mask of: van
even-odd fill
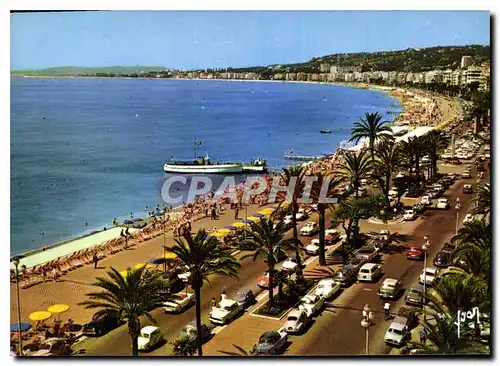
[[[358,273],[358,281],[363,281],[372,282],[377,280],[381,277],[382,273],[382,269],[381,265],[372,263],[365,263],[360,269]]]

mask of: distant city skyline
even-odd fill
[[[178,69],[193,69],[239,67],[306,62],[312,58],[337,53],[370,52],[441,46],[476,44],[490,45],[490,13],[486,11],[283,11],[276,12],[264,11],[245,12],[241,11],[207,12],[195,11],[111,11],[103,12],[37,13],[11,14],[11,70],[44,68],[64,66],[102,67],[119,65],[128,66],[139,65],[164,67]]]

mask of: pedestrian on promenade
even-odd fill
[[[57,271],[55,267],[53,268],[52,269],[53,278],[54,282],[57,282]]]
[[[384,309],[386,321],[389,318],[390,314],[390,305],[387,301],[384,305]]]
[[[239,210],[237,206],[235,209],[234,219],[236,219],[234,220],[238,219]]]
[[[95,251],[93,254],[93,257],[94,269],[97,269],[98,261],[99,259]]]
[[[224,287],[221,293],[221,301],[226,299],[227,298],[226,293],[226,287]]]
[[[205,206],[205,217],[208,217],[209,215],[209,211],[207,206]]]
[[[212,207],[211,212],[211,218],[212,220],[216,220],[216,211],[215,207]]]
[[[425,329],[426,328],[422,328],[419,332],[420,338],[420,343],[425,344],[426,340],[427,333]]]
[[[212,309],[216,307],[217,305],[215,297],[213,297],[210,303]]]

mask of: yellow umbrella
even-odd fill
[[[153,266],[153,265],[149,263],[145,263],[146,262],[142,263],[139,263],[135,265],[135,268],[138,269],[143,267],[148,268],[152,268]]]
[[[224,228],[220,229],[216,231],[225,235],[231,233],[231,230]]]
[[[257,222],[261,219],[259,217],[251,216],[247,218],[247,220],[255,222]]]
[[[51,317],[52,315],[50,312],[46,311],[38,311],[31,313],[29,316],[30,320],[35,321],[43,321]]]
[[[275,209],[271,208],[266,208],[258,212],[265,215],[269,215],[275,212]]]
[[[49,312],[53,314],[57,314],[62,313],[68,310],[69,308],[69,306],[65,304],[56,304],[51,306],[46,310]]]
[[[216,238],[220,238],[225,236],[225,234],[223,233],[217,232],[217,231],[212,233],[209,235]]]
[[[245,225],[244,223],[240,222],[234,222],[234,223],[230,225],[237,228],[239,228],[244,227]]]
[[[176,254],[171,252],[166,252],[168,253],[165,253],[163,257],[168,260],[170,260],[177,259],[177,255]]]

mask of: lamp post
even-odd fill
[[[374,324],[373,323],[374,317],[373,312],[371,312],[371,308],[369,304],[366,304],[363,309],[362,315],[363,315],[362,319],[360,323],[363,328],[365,328],[365,354],[369,356],[369,327]]]
[[[424,321],[426,318],[426,311],[425,307],[426,297],[426,278],[427,258],[427,253],[430,247],[430,239],[428,235],[424,235],[424,244],[422,245],[422,249],[424,253],[424,257],[423,284],[423,299],[422,306],[424,317]]]
[[[455,209],[456,211],[456,235],[458,234],[459,218],[459,211],[461,207],[460,199],[458,196],[456,199]]]
[[[18,313],[18,322],[19,344],[19,355],[23,356],[22,343],[21,320],[20,298],[19,281],[19,274],[24,271],[26,267],[23,265],[19,269],[19,264],[21,259],[25,257],[23,255],[19,255],[11,258],[11,262],[13,263],[14,267],[16,282],[17,307]]]

